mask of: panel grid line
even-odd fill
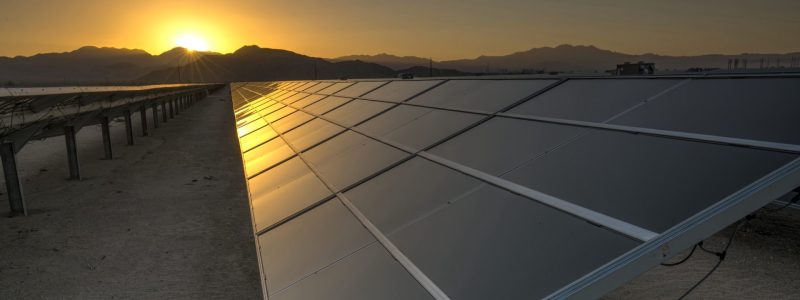
[[[795,158],[720,200],[669,228],[656,233],[565,200],[538,191],[503,178],[439,156],[427,151],[495,118],[510,119],[583,128],[576,136],[568,140],[567,144],[583,137],[595,130],[634,134],[674,140],[743,148],[780,153],[800,154],[800,145],[689,132],[613,124],[608,123],[694,80],[748,78],[800,78],[800,74],[772,74],[765,76],[738,74],[712,75],[705,74],[696,76],[646,76],[590,77],[566,77],[495,112],[406,102],[449,81],[463,78],[441,78],[439,83],[402,101],[395,101],[363,98],[367,94],[398,80],[390,80],[359,96],[354,97],[328,111],[332,111],[357,100],[390,103],[389,107],[379,111],[358,122],[336,121],[322,113],[311,112],[305,108],[330,96],[321,92],[341,81],[334,81],[329,85],[313,93],[289,89],[303,87],[305,91],[328,81],[318,81],[307,86],[310,81],[300,81],[288,85],[281,83],[249,83],[236,85],[236,91],[245,102],[255,99],[276,102],[267,106],[281,104],[285,108],[295,110],[270,122],[267,114],[258,114],[267,124],[259,128],[269,127],[277,134],[259,145],[279,138],[293,154],[250,177],[250,179],[296,158],[302,161],[315,176],[330,192],[327,196],[256,232],[256,238],[335,198],[344,206],[421,286],[437,299],[449,299],[447,295],[394,244],[375,224],[349,199],[345,193],[415,158],[423,159],[478,180],[482,182],[547,206],[604,229],[641,242],[638,246],[595,267],[588,274],[579,275],[545,297],[551,299],[597,297],[670,257],[739,218],[769,203],[800,182],[800,158]],[[571,79],[611,80],[638,79],[674,79],[682,80],[600,122],[509,113],[514,107],[529,101]],[[392,163],[384,163],[376,167],[385,166],[376,171],[369,171],[354,183],[344,183],[345,187],[338,187],[324,178],[322,172],[306,158],[307,152],[349,131],[407,154]],[[420,149],[389,139],[385,134],[369,133],[357,127],[402,105],[477,115],[483,118],[472,117],[466,126]],[[315,143],[300,150],[284,136],[314,120],[328,122],[323,132],[327,135],[331,126],[338,126],[342,129],[316,143],[320,135],[302,144]],[[274,123],[299,112],[309,114],[311,118],[278,131]],[[295,103],[312,95],[323,96],[314,102],[301,107]],[[291,92],[305,93],[300,99],[290,102],[296,95],[281,97]],[[465,80],[519,80],[523,78],[486,78]],[[432,78],[412,81],[432,81]],[[356,82],[342,89],[349,88],[361,81]],[[252,93],[260,96],[243,96]],[[562,141],[555,149],[564,146]],[[322,270],[338,262],[334,261]],[[355,123],[349,126],[342,123]],[[251,218],[253,213],[251,200]]]
[[[420,149],[415,149],[376,137],[349,126],[344,125],[320,115],[315,115],[319,118],[343,127],[349,130],[379,142],[409,153],[408,157],[391,166],[391,168],[414,157],[419,156],[451,169],[465,174],[482,181],[527,198],[583,219],[600,226],[640,241],[646,241],[654,238],[657,234],[643,228],[580,206],[538,191],[524,187],[509,181],[444,159]],[[383,170],[364,178],[338,191],[343,192],[352,188],[383,173]],[[306,111],[305,112],[313,115],[313,113]]]
[[[424,288],[429,292],[431,296],[438,300],[449,300],[450,298],[424,273],[409,259],[373,224],[345,197],[340,192],[335,195],[340,201],[356,218],[378,241],[413,278]],[[298,152],[296,148],[283,136],[283,133],[279,133],[281,138],[287,144],[315,175],[331,192],[336,193],[335,188],[331,183],[327,182],[316,167],[307,160],[302,153]],[[273,124],[269,123],[270,127]]]
[[[515,114],[503,112],[492,113],[486,111],[450,108],[437,105],[429,105],[414,103],[358,98],[360,100],[399,104],[404,105],[435,109],[447,111],[482,115],[489,116],[497,116],[515,119],[546,123],[556,124],[589,128],[654,136],[658,137],[732,146],[795,154],[800,154],[800,145],[773,142],[705,134],[631,126],[625,125],[609,124],[585,121]]]

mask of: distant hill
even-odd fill
[[[102,48],[88,46],[69,52],[40,54],[28,57],[0,57],[0,86],[8,83],[41,85],[112,84],[186,82],[211,82],[315,79],[395,77],[399,73],[411,73],[418,77],[430,76],[429,59],[411,56],[398,57],[388,54],[347,56],[334,59],[323,59],[304,55],[285,50],[245,46],[230,54],[221,54],[210,52],[194,52],[190,56],[184,48],[176,48],[158,55],[152,55],[142,50],[132,49]],[[684,71],[690,68],[714,68],[727,69],[728,60],[739,59],[741,68],[748,60],[748,69],[760,68],[762,61],[767,62],[773,72],[779,61],[784,68],[790,65],[800,66],[800,53],[778,54],[752,54],[730,55],[713,54],[696,56],[669,56],[653,54],[632,55],[586,46],[561,45],[556,47],[542,47],[500,56],[481,56],[476,58],[433,62],[435,76],[455,76],[486,73],[520,73],[561,72],[592,73],[613,69],[618,63],[643,61],[655,63],[659,72],[670,70]]]
[[[176,65],[189,63],[213,52],[195,52],[191,55],[183,48],[176,48],[158,55],[152,55],[142,50],[135,49],[102,48],[87,46],[70,52],[39,54],[28,57],[0,57],[0,84],[11,82],[50,84],[113,83],[125,83],[146,73]]]
[[[329,59],[333,62],[357,60],[375,63],[397,70],[407,69],[418,66],[429,66],[429,59],[413,56],[397,56],[384,53],[375,55],[352,55]]]
[[[696,67],[725,69],[729,59],[740,59],[740,67],[742,67],[741,59],[747,59],[749,68],[759,68],[762,59],[769,59],[771,66],[775,67],[779,59],[784,67],[788,67],[792,59],[800,60],[800,53],[776,54],[750,54],[730,55],[714,54],[694,56],[668,56],[648,53],[639,55],[621,53],[590,46],[561,45],[556,47],[542,47],[500,56],[480,56],[476,58],[442,61],[434,61],[434,68],[451,69],[471,73],[511,73],[527,71],[594,72],[600,72],[614,68],[617,63],[642,61],[654,62],[659,70],[673,69],[678,70],[685,70]],[[412,66],[428,66],[428,59],[408,56],[402,57],[384,53],[372,56],[368,55],[349,56],[333,59],[333,61],[356,58],[360,60],[382,64],[395,68],[408,68]]]
[[[183,82],[214,82],[247,81],[290,80],[299,79],[373,78],[378,77],[393,77],[396,72],[389,68],[378,64],[360,61],[352,61],[330,62],[324,59],[311,57],[285,50],[262,48],[255,46],[245,46],[230,54],[218,55],[206,55],[194,62],[179,68],[173,67],[151,72],[136,80],[146,82],[177,82],[179,73]]]

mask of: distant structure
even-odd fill
[[[614,75],[651,75],[655,73],[655,63],[646,63],[641,61],[636,63],[625,62],[624,64],[618,64],[615,71],[614,70]]]
[[[397,77],[401,79],[414,79],[414,74],[409,72],[402,72],[404,73],[399,73]]]

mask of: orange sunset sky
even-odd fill
[[[85,45],[137,48],[156,54],[181,44],[227,53],[245,45],[255,44],[265,47],[285,49],[313,56],[332,57],[353,54],[374,54],[384,52],[400,55],[414,55],[439,59],[467,58],[482,55],[499,55],[541,46],[555,46],[563,43],[590,45],[633,54],[650,52],[674,55],[690,55],[710,53],[777,52],[800,51],[800,1],[786,0],[754,1],[738,0],[670,1],[626,0],[528,0],[441,0],[437,1],[399,0],[359,0],[337,1],[288,0],[170,1],[138,0],[123,1],[60,0],[0,0],[0,56],[32,55],[36,53],[70,51]]]

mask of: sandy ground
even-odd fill
[[[151,137],[141,137],[137,115],[133,115],[136,137],[134,146],[125,146],[124,127],[121,122],[112,122],[112,132],[115,160],[100,160],[103,155],[99,126],[85,127],[77,135],[83,181],[69,181],[63,136],[32,142],[21,151],[18,157],[30,216],[8,218],[8,202],[5,195],[0,196],[0,275],[0,299],[257,299],[261,297],[257,262],[249,211],[234,131],[230,102],[218,99],[225,92],[219,92],[193,106],[151,133]]]

